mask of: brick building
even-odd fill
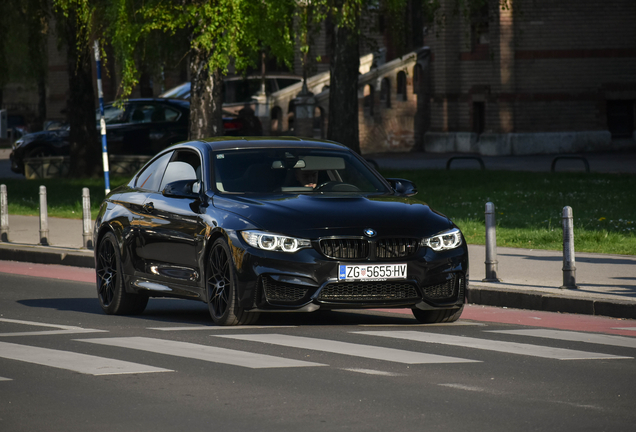
[[[636,94],[636,1],[629,0],[508,0],[509,9],[502,9],[495,0],[481,10],[473,11],[470,17],[454,15],[446,8],[448,19],[445,26],[433,27],[425,40],[432,52],[430,126],[425,136],[424,147],[425,151],[456,151],[489,154],[516,154],[570,152],[613,149],[634,144],[634,122]]]

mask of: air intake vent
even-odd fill
[[[262,280],[264,294],[268,302],[295,302],[300,300],[307,294],[308,288],[304,286],[274,281],[274,280],[268,277],[264,277]]]
[[[319,296],[320,300],[357,302],[362,301],[387,301],[418,298],[418,295],[413,285],[402,282],[397,283],[393,282],[348,282],[346,283],[334,283],[326,285],[322,290]]]
[[[457,279],[454,275],[452,278],[443,283],[435,285],[429,286],[423,288],[424,294],[427,298],[437,300],[449,300],[453,299],[457,297]]]

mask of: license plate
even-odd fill
[[[406,279],[407,275],[407,264],[366,264],[364,265],[339,265],[339,271],[338,280],[350,281],[359,280],[376,280],[399,279]]]

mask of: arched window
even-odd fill
[[[415,94],[419,94],[422,88],[423,82],[423,74],[422,67],[419,63],[414,66],[413,73],[413,93]]]
[[[366,85],[364,88],[364,116],[374,116],[374,88],[370,85]]]
[[[283,122],[282,119],[282,109],[276,105],[271,111],[270,120],[271,118],[271,135],[278,135],[282,133]]]
[[[391,108],[391,88],[390,81],[387,77],[381,80],[380,98],[381,106],[384,108]]]
[[[407,87],[406,74],[404,71],[400,71],[397,75],[397,89],[396,96],[397,94],[397,99],[401,101],[406,101],[407,99]]]
[[[321,106],[316,106],[314,111],[313,126],[313,134],[314,138],[324,139],[325,135],[324,130],[324,111]]]

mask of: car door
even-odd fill
[[[197,287],[201,274],[197,262],[198,251],[202,245],[204,229],[199,216],[200,202],[198,198],[188,197],[166,196],[161,192],[167,184],[177,180],[189,180],[200,184],[201,158],[195,150],[175,150],[168,163],[159,188],[148,195],[143,205],[148,223],[143,229],[143,246],[139,253],[146,263],[147,270],[150,278],[170,286],[176,284]]]
[[[108,150],[110,154],[123,154],[124,148],[124,133],[127,127],[129,116],[129,112],[127,111],[125,106],[121,107],[118,107],[112,104],[109,104],[104,107],[104,117],[106,125],[107,141]],[[101,114],[99,108],[96,112],[97,127],[100,128],[100,120]]]

